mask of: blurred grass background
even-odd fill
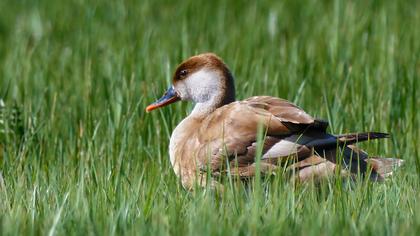
[[[420,231],[420,158],[418,148],[420,140],[419,97],[420,53],[420,1],[291,1],[171,1],[167,0],[119,1],[28,1],[1,0],[0,5],[0,164],[0,235],[84,235],[88,234],[231,235],[317,235],[322,234],[367,235],[417,235]],[[295,186],[281,178],[262,183],[265,191],[255,191],[237,183],[221,195],[209,191],[185,192],[174,175],[168,159],[168,140],[173,129],[191,109],[192,104],[177,104],[146,115],[143,109],[163,93],[177,64],[192,55],[208,51],[215,52],[224,59],[235,75],[238,100],[254,95],[278,96],[295,102],[310,114],[330,120],[330,132],[337,133],[374,130],[393,133],[388,141],[372,142],[364,145],[372,154],[406,159],[405,167],[385,184],[357,183],[352,186],[342,185],[335,180],[316,185]]]

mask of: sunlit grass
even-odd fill
[[[418,1],[235,1],[179,1],[138,1],[0,1],[0,97],[4,104],[0,108],[0,234],[126,234],[252,235],[333,234],[416,235],[420,230],[420,158],[418,148],[420,140],[419,96],[420,54],[420,5]],[[177,64],[189,56],[206,51],[215,52],[223,58],[235,75],[238,100],[254,95],[278,96],[295,102],[310,114],[330,121],[330,132],[380,131],[393,133],[391,139],[362,145],[372,153],[406,160],[405,167],[383,185],[361,182],[348,184],[332,179],[317,185],[296,185],[279,175],[273,179],[257,181],[258,185],[244,185],[232,179],[223,193],[202,190],[185,192],[171,169],[168,154],[168,143],[171,132],[191,108],[192,104],[176,104],[146,115],[143,108],[163,93]]]

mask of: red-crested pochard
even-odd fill
[[[170,160],[174,170],[185,188],[190,189],[196,184],[203,186],[208,184],[212,186],[219,185],[216,177],[228,172],[232,175],[241,178],[248,178],[254,176],[258,168],[262,174],[274,174],[279,167],[292,173],[295,178],[301,181],[328,176],[335,173],[338,160],[341,164],[340,174],[353,175],[359,173],[363,176],[370,173],[369,178],[376,180],[381,180],[390,175],[394,169],[402,164],[402,160],[391,158],[374,158],[368,157],[367,153],[355,147],[355,143],[363,141],[388,137],[388,134],[375,132],[358,133],[338,135],[332,135],[326,132],[327,122],[313,118],[300,108],[288,101],[279,98],[267,96],[256,96],[240,101],[235,101],[235,88],[232,74],[224,62],[217,55],[210,53],[206,53],[189,58],[178,66],[173,76],[172,85],[160,99],[146,108],[147,112],[181,100],[192,101],[195,105],[190,115],[185,118],[175,129],[171,135],[169,149]],[[263,132],[262,148],[261,155],[257,154],[257,132]],[[209,184],[206,177],[208,171],[212,177]],[[260,164],[257,168],[256,158],[260,156]]]

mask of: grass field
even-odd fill
[[[159,0],[129,1],[28,1],[1,0],[0,5],[0,155],[0,235],[111,235],[118,234],[151,235],[418,235],[420,231],[420,114],[420,1],[235,1],[163,1]],[[295,102],[310,114],[329,120],[331,133],[373,130],[392,133],[392,139],[370,143],[362,145],[373,154],[406,159],[405,166],[384,184],[374,184],[364,181],[349,185],[333,179],[320,184],[296,185],[279,176],[270,181],[258,180],[249,186],[228,182],[224,193],[201,190],[185,192],[170,167],[168,155],[168,142],[172,130],[192,108],[192,104],[176,104],[149,114],[143,112],[146,105],[158,98],[169,85],[172,73],[178,63],[192,55],[208,51],[218,53],[235,74],[238,99],[264,94],[282,97]]]

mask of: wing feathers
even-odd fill
[[[349,144],[359,142],[370,140],[386,138],[389,138],[390,135],[388,133],[374,132],[366,132],[362,133],[354,133],[337,135],[337,137],[340,141],[341,142]]]
[[[204,150],[214,150],[211,165],[213,170],[220,173],[225,171],[222,167],[227,157],[230,165],[237,169],[232,173],[241,176],[249,176],[254,174],[255,169],[254,165],[257,154],[256,136],[258,132],[258,127],[262,124],[265,130],[266,137],[263,144],[262,162],[267,170],[293,159],[290,168],[304,169],[316,165],[310,172],[318,172],[322,170],[331,171],[332,166],[337,163],[337,148],[341,149],[343,154],[340,158],[344,165],[352,172],[368,172],[368,163],[366,162],[367,154],[348,145],[364,141],[390,137],[385,133],[373,132],[344,134],[336,136],[326,133],[328,122],[314,118],[295,105],[283,99],[265,96],[259,96],[247,99],[241,102],[235,102],[218,109],[214,112],[201,123],[199,141],[202,145]],[[305,177],[309,169],[301,173]],[[373,176],[377,175],[376,171],[372,170]],[[202,160],[203,165],[207,160]]]

